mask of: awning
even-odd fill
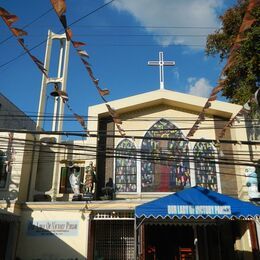
[[[135,214],[136,218],[179,218],[177,219],[186,218],[188,219],[193,218],[197,219],[200,218],[209,218],[213,219],[218,218],[222,219],[225,218],[231,219],[235,218],[239,219],[250,218],[260,218],[260,207],[247,202],[242,201],[201,187],[196,186],[191,188],[183,190],[162,198],[137,206],[135,210]]]

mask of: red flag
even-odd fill
[[[16,28],[10,28],[13,33],[16,37],[24,36],[28,35],[27,32],[24,31],[24,30]]]
[[[75,41],[71,41],[75,49],[76,48],[80,47],[83,46],[87,45],[83,42]]]
[[[65,0],[50,0],[53,7],[55,11],[59,17],[64,13],[66,12],[66,5]]]

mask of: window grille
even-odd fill
[[[102,221],[95,221],[95,228],[94,259],[119,260],[130,260],[135,259],[134,254],[134,221],[129,220],[119,221],[111,221],[106,220]]]

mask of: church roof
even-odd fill
[[[205,105],[207,98],[195,96],[174,91],[163,89],[153,91],[144,93],[116,100],[109,102],[110,106],[116,110],[120,114],[132,111],[162,104],[168,105],[176,108],[188,110],[199,113]],[[226,118],[230,118],[231,116],[236,114],[243,108],[239,105],[234,104],[220,101],[211,101],[211,107],[207,111],[208,114],[214,115]],[[108,112],[105,104],[98,104],[100,105],[89,106],[89,114],[94,115],[102,115],[107,116]]]

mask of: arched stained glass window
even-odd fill
[[[194,152],[195,166],[195,171],[196,185],[204,187],[214,191],[217,191],[218,187],[217,186],[217,177],[216,172],[215,155],[215,151],[213,146],[211,143],[200,141],[195,144],[193,152]]]
[[[170,140],[171,137],[176,139],[184,137],[181,131],[176,126],[166,119],[161,119],[150,128],[145,135],[143,140],[141,150],[142,148],[141,175],[141,192],[168,192],[177,191],[190,186],[190,176],[188,152],[188,142],[183,140]]]
[[[115,178],[116,190],[119,192],[136,192],[137,190],[137,175],[136,154],[136,149],[134,143],[127,139],[123,139],[118,145],[116,149],[116,161]]]

